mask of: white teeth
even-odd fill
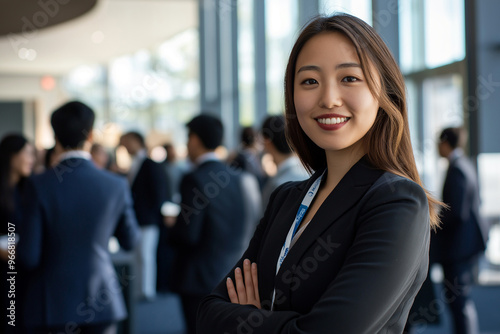
[[[350,118],[346,117],[337,117],[335,118],[319,118],[316,120],[320,123],[328,125],[333,125],[345,122]]]

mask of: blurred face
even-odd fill
[[[35,154],[34,147],[30,144],[26,144],[17,154],[13,156],[11,162],[12,172],[16,173],[20,177],[27,177],[31,175],[35,161]]]
[[[120,138],[120,146],[124,146],[129,154],[131,155],[135,155],[141,148],[140,144],[135,140],[132,138],[128,136],[124,136]]]
[[[438,151],[440,156],[444,158],[446,158],[450,155],[453,150],[447,141],[439,141],[438,144]]]
[[[305,44],[298,57],[295,70],[294,93],[294,102],[299,123],[306,134],[315,144],[327,151],[351,150],[355,147],[361,147],[361,140],[373,125],[379,108],[378,102],[371,92],[365,78],[354,46],[350,40],[339,32],[326,32],[313,37]]]
[[[105,168],[108,162],[109,158],[108,154],[107,153],[104,148],[99,148],[92,152],[92,159],[96,165],[97,166],[100,168]]]

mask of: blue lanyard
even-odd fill
[[[319,189],[319,185],[320,185],[325,172],[310,186],[310,187],[307,193],[303,199],[296,215],[294,222],[291,226],[281,250],[280,255],[277,262],[276,269],[276,275],[289,252],[292,241],[309,207],[316,195]],[[276,291],[274,289],[273,293],[271,310],[273,309],[274,305]]]

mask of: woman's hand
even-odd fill
[[[260,309],[261,307],[258,286],[257,263],[252,263],[246,258],[243,263],[243,271],[239,268],[235,268],[235,279],[236,287],[232,280],[228,277],[226,282],[229,298],[232,303],[244,305],[253,305]]]

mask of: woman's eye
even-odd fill
[[[318,82],[314,79],[307,79],[303,81],[302,84],[309,85],[317,84]]]
[[[355,82],[359,81],[359,79],[355,77],[351,76],[347,76],[343,78],[342,81],[343,82]]]

